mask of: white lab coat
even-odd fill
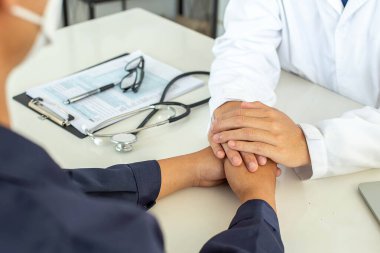
[[[368,106],[363,109],[347,112],[341,118],[327,119],[315,125],[300,124],[305,134],[312,163],[312,178],[317,178],[344,174],[371,168],[380,168],[380,110],[376,109],[380,107],[380,0],[349,0],[345,9],[340,0],[230,0],[225,13],[225,34],[216,40],[214,48],[215,60],[212,66],[212,73],[210,81],[210,90],[212,97],[210,104],[211,113],[224,102],[233,100],[260,101],[273,106],[276,98],[274,91],[279,79],[281,69],[294,73],[311,81]]]

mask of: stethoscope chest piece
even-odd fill
[[[172,85],[179,80],[185,77],[197,74],[204,74],[209,75],[209,72],[201,71],[194,71],[181,74],[173,79],[166,85],[159,102],[133,111],[129,111],[117,116],[102,122],[95,126],[93,126],[91,132],[84,125],[82,128],[85,133],[90,136],[96,145],[103,145],[106,139],[115,144],[115,150],[118,152],[129,152],[133,150],[133,145],[137,140],[137,134],[144,130],[175,122],[188,116],[193,108],[206,103],[211,99],[209,98],[190,104],[185,104],[174,101],[165,101],[166,94]],[[94,133],[112,124],[135,116],[149,110],[151,111],[140,124],[136,129],[115,133]],[[155,123],[147,124],[156,114],[157,112],[161,113],[155,117]]]
[[[136,142],[137,140],[137,139],[136,135],[132,134],[122,133],[115,135],[111,137],[112,142],[116,144],[115,147],[116,151],[121,152],[129,152],[133,150],[133,148],[132,144]]]

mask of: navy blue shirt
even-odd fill
[[[131,253],[164,252],[163,237],[156,220],[144,211],[154,204],[159,192],[161,184],[160,166],[155,161],[113,166],[107,169],[88,169],[62,170],[41,148],[12,132],[0,127],[0,252],[36,252],[41,253],[82,252],[127,252]],[[222,252],[240,253],[253,252],[284,252],[277,217],[274,211],[266,202],[259,200],[251,200],[242,205],[238,210],[228,229],[209,240],[202,249],[201,253]]]

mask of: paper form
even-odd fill
[[[48,108],[63,116],[62,111],[69,113],[75,117],[71,123],[76,129],[85,134],[84,129],[90,130],[100,123],[119,115],[158,102],[167,83],[182,72],[170,66],[160,62],[146,55],[139,51],[131,54],[69,76],[31,89],[27,91],[27,95],[33,98],[40,97],[54,105]],[[118,86],[87,98],[68,105],[62,103],[67,99],[110,83],[118,83],[126,74],[124,68],[127,63],[135,59],[143,54],[145,61],[145,75],[138,93],[134,93],[131,91],[124,93]],[[188,77],[179,81],[173,85],[167,95],[166,100],[170,100],[188,92],[203,85],[203,81],[193,77]]]

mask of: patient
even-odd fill
[[[233,167],[228,160],[223,162],[214,157],[210,148],[191,154],[158,161],[149,161],[131,164],[119,164],[103,170],[94,168],[70,170],[62,170],[48,155],[43,149],[8,129],[10,125],[6,104],[5,85],[7,77],[14,67],[21,63],[30,52],[31,48],[36,49],[35,39],[47,37],[44,28],[49,19],[40,19],[22,9],[14,10],[16,4],[47,18],[47,12],[59,13],[60,1],[0,0],[0,156],[0,252],[164,252],[164,247],[162,234],[155,219],[144,211],[150,208],[160,199],[182,189],[190,187],[211,187],[221,184],[226,180],[242,204],[232,221],[229,229],[220,233],[206,243],[200,252],[284,252],[276,214],[275,191],[277,168],[273,162],[268,161],[267,165],[254,174],[241,167]],[[43,38],[38,45],[43,44]]]

